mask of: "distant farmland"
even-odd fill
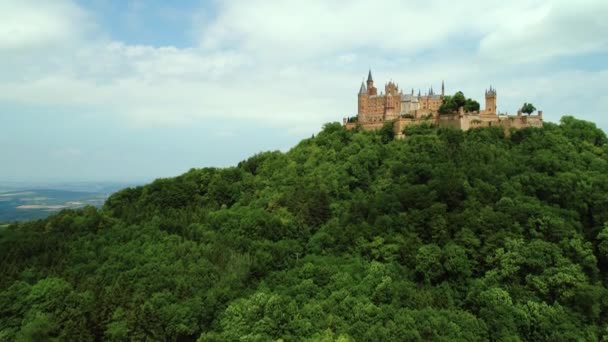
[[[6,222],[19,221],[44,218],[53,213],[64,209],[77,208],[89,205],[100,207],[102,205],[109,194],[105,193],[98,193],[56,190],[43,189],[45,190],[35,190],[4,192],[0,192],[0,222]]]

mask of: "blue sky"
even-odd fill
[[[542,109],[546,120],[556,122],[566,113],[595,122],[604,130],[608,129],[608,21],[608,1],[583,0],[578,2],[557,0],[371,1],[273,1],[251,0],[216,1],[4,0],[0,5],[0,181],[141,181],[177,175],[193,167],[233,165],[255,153],[267,150],[286,150],[317,131],[327,122],[339,120],[356,112],[356,91],[370,66],[380,87],[391,78],[403,89],[438,89],[444,79],[448,94],[459,90],[482,103],[484,90],[491,85],[498,89],[498,111],[514,113],[525,100]]]

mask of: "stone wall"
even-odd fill
[[[437,111],[441,105],[443,101],[443,99],[439,96],[421,96],[419,99],[419,109],[422,110],[426,110]]]
[[[526,127],[543,127],[542,112],[538,115],[532,115],[528,116],[518,115],[497,115],[492,118],[476,113],[462,113],[447,115],[439,115],[429,119],[415,118],[406,118],[402,117],[392,120],[394,124],[394,132],[398,138],[402,138],[404,128],[411,125],[416,125],[425,123],[429,123],[439,127],[458,129],[465,131],[471,129],[485,127],[501,127],[505,130],[505,134],[509,134],[511,128],[518,129]],[[365,130],[379,130],[389,119],[365,123],[350,123],[344,122],[345,129],[352,129],[359,127]]]

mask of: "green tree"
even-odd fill
[[[443,115],[448,114],[450,114],[456,112],[458,108],[456,103],[454,100],[453,96],[446,95],[443,99],[442,103],[438,110],[439,113]]]
[[[477,112],[480,110],[480,106],[479,102],[476,101],[469,98],[467,98],[465,103],[464,106],[464,111],[467,112]]]
[[[532,103],[524,103],[521,109],[521,112],[525,113],[529,115],[535,111],[536,111],[536,109]]]
[[[460,91],[457,91],[452,98],[453,101],[456,108],[457,109],[461,107],[464,107],[466,103],[466,99],[464,93]]]
[[[479,111],[480,106],[478,102],[466,97],[463,92],[459,91],[452,96],[447,95],[443,97],[442,103],[438,110],[441,115],[449,114],[458,112],[459,108],[463,107],[464,111],[467,112]]]
[[[379,133],[381,137],[381,141],[386,144],[387,143],[393,140],[395,136],[394,131],[394,122],[390,121],[386,122],[380,130]]]
[[[442,252],[440,247],[434,244],[428,244],[430,245],[425,245],[419,248],[416,257],[416,271],[419,277],[427,283],[433,283],[438,281],[444,276],[444,268],[441,261],[442,257]]]

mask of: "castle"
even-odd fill
[[[516,115],[501,114],[497,113],[497,90],[491,87],[485,91],[485,107],[477,111],[466,111],[462,106],[455,112],[444,114],[439,113],[445,97],[445,86],[442,81],[441,94],[436,94],[432,87],[423,96],[419,90],[416,96],[413,89],[410,94],[404,94],[395,83],[391,81],[385,84],[385,91],[379,95],[370,70],[367,79],[367,83],[362,82],[358,95],[358,107],[357,116],[343,119],[343,125],[348,129],[359,127],[366,130],[372,130],[381,128],[385,122],[393,121],[396,137],[403,137],[403,129],[409,125],[427,122],[434,124],[440,127],[451,127],[466,130],[471,128],[497,126],[503,127],[508,134],[510,128],[537,127],[543,127],[542,111],[538,111],[538,115],[523,115],[520,109]]]

